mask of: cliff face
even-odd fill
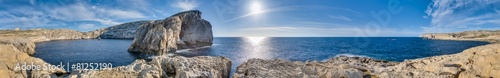
[[[50,65],[41,59],[29,56],[35,53],[35,42],[49,41],[51,40],[74,39],[87,39],[97,37],[100,33],[90,32],[85,32],[85,33],[72,30],[63,29],[51,30],[38,29],[36,30],[20,30],[16,31],[6,30],[0,30],[0,76],[4,77],[21,78],[28,78],[33,77],[31,78],[50,77],[57,77],[56,73],[67,73],[62,69],[52,69],[32,70],[28,70],[16,69],[16,64],[22,64],[26,63],[30,65]]]
[[[493,31],[487,30],[478,30],[476,31],[467,31],[463,32],[449,33],[429,33],[420,35],[420,37],[431,39],[435,39],[452,40],[470,40],[485,41],[495,43],[500,42],[500,30]]]
[[[57,29],[49,30],[41,29],[37,29],[35,30],[21,30],[17,31],[7,30],[1,30],[0,33],[0,43],[9,44],[13,44],[17,49],[30,55],[34,54],[35,52],[35,44],[33,43],[40,42],[54,40],[75,39],[90,39],[95,38],[100,35],[100,31],[88,32],[81,32],[73,30],[65,29]]]
[[[169,17],[164,20],[159,20],[151,22],[144,24],[137,29],[136,35],[132,44],[127,51],[134,52],[140,52],[144,53],[160,55],[165,54],[169,52],[174,52],[178,49],[198,47],[205,46],[211,46],[213,38],[211,26],[207,21],[201,18],[201,13],[197,10],[190,10],[192,11],[187,11],[179,13]]]
[[[134,38],[136,33],[135,33],[138,27],[144,24],[153,21],[137,21],[133,22],[125,23],[117,25],[102,29],[99,29],[103,32],[102,33],[99,37],[103,39],[132,39]]]

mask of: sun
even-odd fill
[[[264,12],[263,7],[261,3],[257,1],[254,1],[250,6],[250,12],[253,14],[259,14]]]

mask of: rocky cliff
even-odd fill
[[[101,34],[99,31],[87,32],[81,32],[73,30],[65,29],[52,29],[48,30],[44,29],[35,29],[33,30],[21,30],[17,31],[11,30],[0,30],[0,43],[7,44],[13,44],[21,52],[25,52],[30,55],[34,54],[35,52],[35,44],[33,43],[40,42],[54,40],[75,39],[90,39],[95,38]]]
[[[420,37],[431,39],[435,39],[450,40],[470,40],[481,41],[485,41],[495,43],[500,42],[500,30],[493,31],[491,30],[478,30],[474,31],[467,31],[463,32],[449,33],[429,33],[420,35]]]
[[[144,24],[153,21],[136,21],[134,22],[130,22],[117,25],[102,29],[98,29],[103,32],[102,33],[99,37],[103,39],[133,39],[135,37],[135,33],[138,27]]]
[[[55,69],[49,69],[39,68],[42,70],[24,70],[19,67],[25,63],[28,65],[36,65],[45,66],[50,65],[41,59],[29,56],[35,53],[35,42],[49,41],[51,40],[74,39],[86,39],[98,37],[99,33],[93,32],[80,32],[72,30],[62,29],[49,30],[41,29],[36,29],[34,30],[19,30],[15,31],[11,30],[0,30],[0,76],[4,77],[21,78],[29,78],[52,77],[56,77],[66,72],[65,70],[57,68]]]
[[[133,42],[127,51],[134,52],[139,52],[151,54],[160,55],[165,54],[170,52],[174,52],[178,49],[199,47],[202,46],[208,46],[212,45],[213,36],[211,26],[207,21],[201,18],[201,12],[197,10],[190,10],[173,15],[169,17],[164,20],[160,20],[154,21],[144,24],[137,29]]]

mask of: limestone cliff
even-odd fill
[[[470,40],[481,41],[485,41],[495,43],[500,42],[500,30],[493,31],[491,30],[478,30],[474,31],[467,31],[463,32],[449,33],[429,33],[420,35],[420,37],[431,39],[435,39],[450,40]]]
[[[103,32],[102,33],[99,37],[103,39],[133,39],[135,37],[135,33],[138,27],[146,23],[150,22],[152,21],[136,21],[134,22],[130,22],[117,25],[102,29],[99,29]]]
[[[212,45],[213,36],[211,26],[207,21],[201,18],[201,12],[197,10],[190,10],[192,11],[187,11],[176,14],[169,17],[164,20],[159,20],[150,22],[142,25],[136,31],[136,35],[134,38],[133,42],[127,51],[134,52],[139,52],[151,54],[160,55],[165,54],[170,52],[174,52],[178,49],[199,47],[204,46],[208,46]]]
[[[65,29],[52,29],[48,30],[44,29],[36,29],[32,30],[21,30],[17,31],[9,30],[0,30],[0,43],[9,44],[13,44],[21,52],[25,52],[30,55],[34,54],[35,52],[35,44],[33,43],[40,42],[54,40],[75,39],[90,39],[95,38],[100,35],[100,32],[96,31],[92,32],[81,32],[73,30]]]

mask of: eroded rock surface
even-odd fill
[[[187,11],[176,14],[169,17],[164,20],[159,20],[151,22],[144,24],[137,29],[135,38],[132,44],[127,51],[134,52],[139,52],[158,55],[162,55],[170,52],[174,52],[178,49],[188,48],[192,48],[204,46],[208,46],[212,45],[213,36],[211,26],[207,21],[201,18],[201,13],[197,10],[190,10],[192,11]]]
[[[500,44],[491,44],[489,45],[481,46],[472,48],[465,50],[461,53],[450,55],[437,56],[405,61],[395,66],[386,68],[379,73],[378,72],[378,76],[383,77],[437,77],[454,78],[458,77],[459,78],[470,78],[479,77],[486,78],[491,77],[495,78],[500,77],[500,61]]]
[[[122,66],[110,69],[100,70],[87,70],[73,71],[68,77],[72,78],[81,77],[114,77],[112,78],[119,77],[129,77],[134,78],[138,77],[143,78],[162,78],[167,77],[172,78],[170,77],[181,78],[228,78],[231,68],[231,61],[224,57],[220,57],[202,56],[189,58],[180,56],[158,56],[153,58],[150,62],[146,62],[143,60],[137,60],[133,63],[127,66]]]
[[[52,69],[38,68],[36,68],[41,70],[23,70],[23,69],[19,67],[20,66],[24,65],[25,63],[28,65],[36,65],[43,66],[50,65],[44,61],[43,60],[38,58],[32,57],[25,53],[19,51],[14,45],[10,44],[0,44],[0,76],[4,77],[17,78],[42,78],[53,77],[57,77],[57,73],[67,73],[62,69]],[[17,68],[16,66],[19,64]]]
[[[340,56],[342,57],[333,58],[325,62],[310,61],[306,62],[294,62],[282,60],[273,60],[251,59],[237,67],[237,71],[233,76],[233,78],[261,78],[265,77],[278,78],[354,78],[371,77],[372,72],[376,70],[375,68],[380,68],[384,67],[393,66],[398,63],[385,61],[375,60],[368,58],[354,57],[350,57]]]

